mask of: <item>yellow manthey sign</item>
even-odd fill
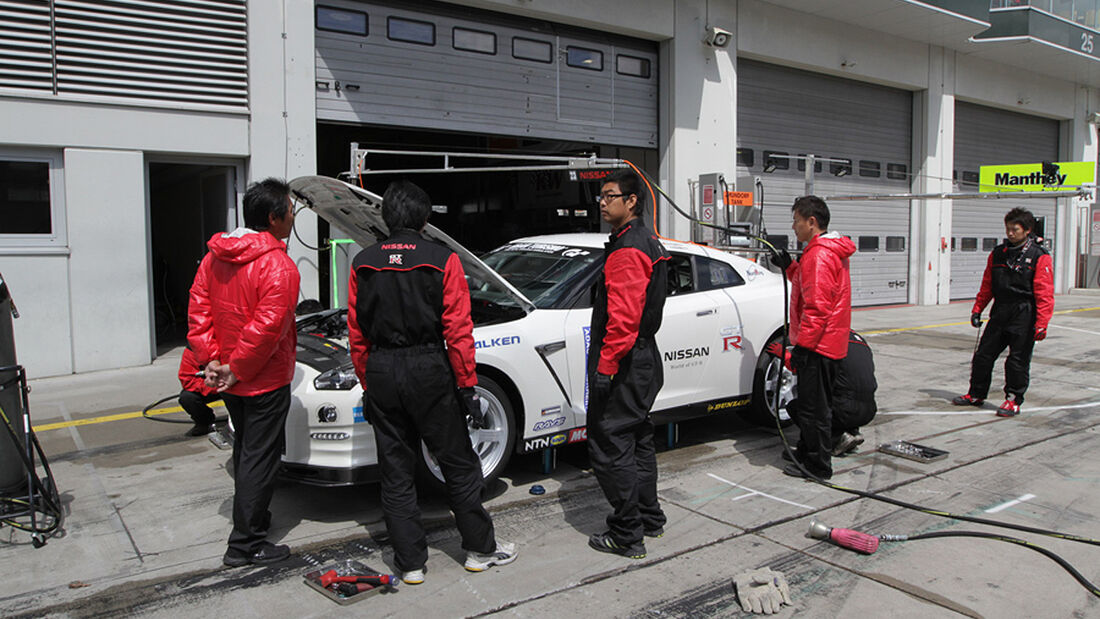
[[[1095,183],[1095,162],[1047,162],[1023,164],[980,166],[979,190],[983,192],[1032,192],[1059,191],[1078,188],[1083,185],[1091,185]]]

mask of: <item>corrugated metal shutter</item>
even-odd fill
[[[317,114],[320,120],[616,144],[626,146],[653,147],[657,146],[657,49],[654,43],[586,31],[486,12],[407,2],[392,6],[340,0],[326,0],[318,4],[321,10],[329,7],[367,14],[367,35],[318,29],[316,33]],[[435,37],[427,44],[388,39],[388,21],[394,18],[430,24]],[[489,34],[496,44],[488,54],[454,48],[455,28]],[[597,53],[601,68],[569,65],[569,49]],[[515,57],[513,46],[517,40],[546,50],[545,61]],[[648,68],[644,76],[623,74],[616,70],[621,55]]]
[[[766,201],[764,219],[770,234],[787,234],[793,248],[790,207],[796,197],[805,194],[804,173],[793,160],[787,169],[764,174],[763,165],[766,150],[793,155],[808,153],[831,158],[852,160],[852,172],[842,178],[833,175],[827,162],[815,176],[815,193],[820,196],[871,193],[901,193],[909,191],[911,174],[912,93],[905,91],[741,59],[738,63],[738,148],[753,150],[752,167],[738,166],[738,176],[750,175],[762,176]],[[832,219],[829,229],[849,236],[859,245],[862,236],[864,251],[858,251],[850,261],[854,305],[897,303],[908,301],[909,201],[855,202],[837,201],[829,205]],[[870,176],[877,165],[878,176]]]
[[[0,0],[0,88],[14,88],[53,92],[53,73],[51,11],[49,0]]]
[[[246,0],[45,0],[37,2],[0,1],[0,11],[11,12],[12,21],[5,19],[0,42],[0,86],[51,91],[55,94],[186,105],[244,108],[248,106]],[[9,70],[9,58],[24,57],[23,73]]]
[[[1059,145],[1059,121],[957,101],[955,112],[955,169],[957,177],[956,189],[960,191],[978,191],[977,176],[982,165],[1029,163],[1057,160]],[[954,248],[951,255],[951,299],[973,298],[978,292],[990,249],[990,244],[1003,242],[1004,237],[1003,215],[1012,208],[1021,207],[1028,209],[1037,217],[1045,217],[1046,248],[1052,248],[1055,229],[1056,199],[1006,199],[1002,200],[953,200],[952,232]]]

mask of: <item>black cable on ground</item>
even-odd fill
[[[150,415],[151,410],[160,405],[171,400],[178,400],[178,394],[173,394],[160,399],[146,406],[142,412],[143,417],[150,420],[167,423],[182,424],[193,424],[194,422],[189,419],[179,419],[165,418],[161,416]],[[213,423],[223,423],[227,421],[228,416],[216,416]]]
[[[5,508],[1,523],[32,534],[32,541],[36,548],[45,544],[44,538],[60,531],[64,518],[60,497],[45,455],[33,430],[28,427],[23,440],[30,444],[20,441],[5,411],[0,406],[0,415],[12,441],[16,447],[28,475],[27,498],[1,497],[0,502]],[[38,476],[36,466],[27,454],[32,447],[37,456],[46,475],[46,483]],[[43,524],[38,521],[38,513],[45,517],[47,523]],[[30,517],[30,525],[17,519]],[[24,408],[26,405],[26,394],[24,390]]]
[[[811,472],[797,459],[783,431],[778,409],[782,387],[784,356],[779,358],[780,367],[776,388],[774,418],[779,435],[786,451],[807,479],[831,489],[931,515],[995,527],[1006,528],[1100,547],[1100,540],[1034,527],[952,513],[902,501],[878,494],[845,487],[819,478]],[[944,531],[911,536],[898,536],[911,540],[953,536],[966,536],[979,537],[1018,544],[1044,554],[1057,562],[1068,571],[1087,589],[1095,595],[1100,596],[1100,591],[1067,562],[1051,551],[1021,539],[980,532],[950,532]],[[676,211],[694,223],[710,227],[722,228],[701,221],[684,211],[654,182],[653,186]],[[787,280],[786,275],[782,273],[784,285],[784,323],[782,331],[783,354],[786,350],[789,319]],[[779,251],[765,239],[754,236],[777,257]],[[730,234],[735,231],[726,229]]]

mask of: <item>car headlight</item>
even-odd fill
[[[318,390],[350,390],[358,384],[358,380],[352,369],[336,368],[328,371],[321,374],[314,379],[314,387]]]

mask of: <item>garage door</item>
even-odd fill
[[[979,166],[1054,161],[1058,160],[1059,126],[1058,121],[957,101],[955,113],[955,174],[958,191],[978,191]],[[1050,250],[1055,229],[1056,199],[999,199],[995,200],[957,200],[953,202],[950,294],[952,299],[969,299],[977,295],[990,250],[1004,239],[1003,215],[1016,206],[1026,208],[1045,223],[1045,246]]]
[[[807,153],[850,162],[846,164],[827,163],[815,165],[815,193],[819,196],[909,192],[910,182],[912,96],[910,92],[741,59],[738,64],[738,176],[755,175],[763,177],[765,196],[764,220],[770,234],[787,234],[793,244],[790,209],[794,199],[805,193],[804,163],[775,158],[776,170],[765,172],[769,154],[797,155]],[[909,201],[858,202],[836,200],[829,205],[832,217],[829,228],[851,237],[859,249],[850,262],[854,305],[897,303],[908,301]]]
[[[321,0],[316,7],[316,64],[317,114],[319,120],[446,130],[645,147],[657,146],[657,49],[655,43],[474,10],[406,2],[393,5],[336,0]]]

